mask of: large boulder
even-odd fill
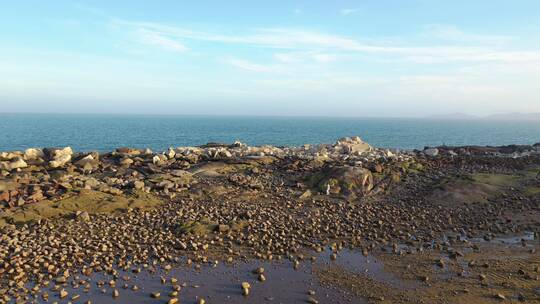
[[[439,153],[439,149],[435,148],[428,148],[424,150],[423,153],[428,156],[434,157],[438,155]]]
[[[9,161],[0,162],[0,169],[10,171],[16,169],[22,168],[26,168],[28,166],[26,162],[21,158],[19,157],[17,157]]]
[[[321,192],[330,195],[342,195],[349,198],[361,197],[369,193],[374,188],[374,182],[372,172],[366,168],[356,167],[345,167],[327,167],[312,177],[310,182],[314,186]]]
[[[28,148],[30,149],[26,149],[24,153],[24,159],[27,160],[34,160],[45,157],[44,153],[41,149],[33,148]]]
[[[86,171],[92,171],[98,168],[99,166],[99,161],[95,156],[96,154],[89,154],[85,156],[74,162],[75,165],[81,168]]]
[[[359,153],[369,152],[374,149],[367,143],[363,141],[359,137],[347,137],[339,139],[333,147],[338,151],[346,154]]]
[[[116,152],[122,155],[132,156],[139,155],[143,152],[139,149],[137,149],[126,147],[122,147],[117,149],[116,148]]]
[[[53,168],[56,168],[61,167],[70,162],[73,154],[73,150],[69,147],[64,147],[66,148],[46,148],[43,150],[44,154],[49,161],[49,166]]]

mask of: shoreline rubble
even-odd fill
[[[10,298],[24,298],[29,292],[26,283],[33,282],[43,286],[50,281],[72,277],[74,273],[89,275],[94,272],[116,273],[118,269],[137,271],[162,266],[169,270],[184,257],[198,264],[221,260],[229,262],[238,259],[291,260],[296,267],[314,252],[322,252],[325,247],[358,249],[367,255],[373,251],[390,247],[392,252],[400,253],[399,244],[406,244],[418,252],[430,249],[456,254],[442,237],[450,231],[460,231],[469,236],[492,237],[499,234],[524,231],[539,232],[540,223],[533,220],[519,224],[501,216],[501,212],[532,212],[538,209],[540,182],[540,145],[491,147],[429,147],[419,152],[374,148],[357,137],[339,139],[335,144],[307,145],[296,147],[248,146],[239,142],[229,145],[213,143],[198,147],[177,147],[156,154],[148,149],[119,148],[109,153],[76,153],[70,147],[37,149],[0,153],[0,290]],[[463,199],[486,201],[489,205],[471,204]]]

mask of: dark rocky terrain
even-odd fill
[[[54,302],[197,303],[263,301],[321,303],[443,303],[540,302],[540,263],[538,234],[540,230],[540,145],[493,147],[440,147],[414,151],[376,149],[356,138],[345,138],[332,145],[303,146],[298,148],[211,144],[200,147],[181,147],[160,153],[123,147],[109,153],[75,153],[69,148],[29,149],[25,151],[0,153],[0,285],[1,303]],[[218,284],[209,279],[215,266],[224,280],[235,286],[230,293],[211,290]],[[151,284],[152,274],[162,276],[161,294],[156,297],[159,288]],[[269,295],[276,287],[290,286],[291,291]],[[201,272],[202,283],[192,284]],[[339,263],[348,256],[353,263]],[[220,294],[227,294],[227,298],[218,300]],[[252,270],[264,264],[266,269]]]

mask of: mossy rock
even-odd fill
[[[503,174],[471,174],[471,179],[476,182],[500,187],[508,187],[515,186],[519,182],[520,176],[515,175]]]
[[[191,234],[201,236],[206,235],[214,231],[218,227],[218,223],[211,221],[207,219],[202,219],[199,221],[189,221],[178,226],[175,230],[176,233],[183,234]]]
[[[355,167],[329,167],[331,168],[326,168],[314,174],[308,178],[308,184],[319,192],[337,195],[337,194],[349,197],[363,196],[364,195],[373,189],[373,176],[368,169]]]
[[[122,212],[131,209],[150,209],[159,205],[163,202],[153,195],[139,192],[129,195],[116,195],[90,190],[83,189],[78,192],[73,190],[68,197],[55,202],[47,200],[32,204],[24,205],[12,211],[7,211],[0,215],[0,228],[3,222],[6,223],[20,224],[38,220],[72,215],[78,211],[85,211],[91,214]]]
[[[529,187],[525,189],[525,195],[530,196],[540,196],[540,187],[536,187],[532,186],[534,187]]]

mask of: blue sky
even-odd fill
[[[21,1],[4,2],[0,11],[0,112],[111,113],[367,116],[421,116],[459,112],[481,115],[508,112],[540,112],[540,1],[486,1],[390,0],[376,1],[149,1]]]

